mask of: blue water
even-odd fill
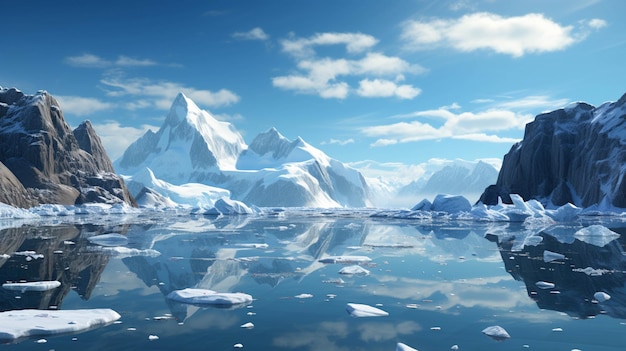
[[[590,218],[555,228],[549,224],[483,223],[388,219],[374,218],[363,212],[319,212],[311,211],[284,215],[216,218],[152,213],[129,217],[61,219],[15,226],[3,221],[0,233],[0,254],[32,250],[45,256],[28,262],[23,255],[0,260],[0,281],[61,280],[61,287],[45,293],[0,290],[0,309],[5,310],[26,308],[61,309],[112,308],[122,316],[119,322],[81,333],[66,335],[31,338],[0,347],[13,350],[231,350],[236,343],[243,343],[243,350],[394,350],[398,341],[420,350],[449,350],[455,344],[461,350],[623,350],[626,343],[626,260],[623,252],[624,236],[600,246],[573,238],[573,232],[592,224],[602,224],[617,233],[626,233],[626,225],[619,219]],[[223,292],[245,292],[255,297],[251,305],[230,309],[194,306],[171,302],[165,297],[170,291],[197,286]],[[144,255],[121,257],[100,250],[86,239],[92,235],[118,232],[129,237],[128,248],[158,250],[161,254],[155,257]],[[363,267],[371,271],[369,276],[346,276],[338,274],[343,265],[318,263],[318,259],[331,255],[361,255],[373,259]],[[351,318],[345,310],[347,302],[377,306],[389,313],[389,317]],[[502,325],[512,338],[497,342],[480,332],[490,325]],[[544,250],[565,254],[565,259],[545,263]],[[596,291],[606,291],[612,298],[600,304],[592,298]],[[544,290],[535,287],[537,281],[553,282],[556,288]],[[255,323],[252,329],[239,328],[246,322]],[[598,275],[590,275],[582,271],[589,266]],[[309,298],[294,298],[303,293],[314,295]],[[268,244],[252,249],[248,244]]]

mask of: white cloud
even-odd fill
[[[97,124],[93,124],[94,129],[99,136],[105,148],[110,159],[115,160],[123,155],[123,153],[131,143],[135,141],[149,130],[158,130],[158,127],[149,125],[142,125],[139,127],[122,126],[118,121],[106,121],[108,122]]]
[[[326,142],[326,141],[321,142],[321,145],[325,145],[329,144],[331,145],[333,144],[343,146],[354,143],[355,142],[354,139],[350,138],[345,140],[332,139],[332,137],[330,140]]]
[[[131,105],[136,108],[149,106],[167,110],[178,93],[183,92],[195,102],[201,105],[212,107],[228,106],[239,101],[239,96],[229,90],[221,89],[217,91],[213,91],[189,87],[177,82],[161,81],[155,81],[145,78],[125,78],[118,75],[111,75],[102,79],[101,83],[112,89],[107,92],[108,96],[118,97],[131,96],[136,99],[139,98],[142,103]]]
[[[367,79],[364,79],[359,82],[359,87],[357,91],[357,94],[364,97],[390,97],[394,96],[403,99],[412,99],[421,93],[421,90],[410,85],[398,85],[393,81],[378,79],[371,80]]]
[[[257,40],[264,41],[269,39],[269,35],[264,32],[262,28],[258,27],[256,27],[246,32],[236,32],[232,34],[233,37],[237,39],[246,40]]]
[[[300,93],[318,95],[323,98],[330,98],[345,99],[354,90],[346,80],[351,77],[366,77],[361,79],[360,87],[356,91],[357,95],[364,97],[396,97],[404,99],[412,99],[420,93],[420,89],[408,84],[398,85],[397,82],[405,80],[405,74],[417,74],[425,72],[424,68],[419,65],[410,63],[398,57],[388,56],[379,52],[365,52],[378,41],[373,37],[358,33],[321,33],[309,38],[299,38],[282,41],[283,50],[294,55],[299,72],[288,75],[273,77],[271,82],[275,87]],[[317,58],[313,49],[316,45],[329,45],[332,44],[344,44],[348,52],[357,53],[363,52],[363,56],[357,59],[335,58],[327,57]],[[393,77],[397,83],[387,79],[383,80],[379,77]]]
[[[55,96],[64,114],[71,114],[80,116],[83,115],[88,115],[100,111],[111,109],[115,107],[114,104],[108,103],[95,98],[82,97],[76,96],[64,96]]]
[[[501,109],[494,109],[478,112],[467,112],[455,113],[445,107],[434,110],[418,111],[411,114],[411,118],[430,119],[434,118],[444,122],[437,126],[417,120],[361,128],[361,133],[369,137],[375,137],[379,138],[370,146],[384,146],[399,143],[443,139],[448,138],[488,142],[509,143],[518,141],[518,139],[500,137],[489,133],[514,130],[521,130],[526,124],[532,120],[533,116],[528,114],[523,114]]]
[[[147,59],[137,59],[125,56],[121,55],[123,56],[119,56],[117,60],[115,61],[115,65],[120,66],[126,67],[137,66],[154,66],[158,64],[154,61]]]
[[[378,43],[378,40],[372,36],[360,33],[318,33],[308,38],[282,39],[281,44],[284,51],[295,56],[302,57],[310,56],[315,54],[313,47],[327,45],[337,45],[341,44],[346,46],[347,52],[354,54],[366,51]]]
[[[587,24],[590,28],[595,29],[600,29],[605,27],[609,24],[604,20],[595,18],[595,19],[590,20]]]
[[[460,51],[466,52],[478,50],[489,50],[499,53],[519,57],[531,53],[538,53],[562,50],[586,37],[585,33],[574,33],[574,26],[564,26],[540,14],[533,13],[521,16],[505,17],[490,13],[474,13],[450,20],[438,19],[423,21],[409,21],[404,24],[402,37],[407,43],[407,48],[415,50],[428,49],[436,47],[450,47]],[[603,25],[602,20],[593,21],[588,24],[597,28]]]
[[[106,67],[111,65],[111,62],[104,59],[96,55],[86,53],[82,55],[76,56],[72,56],[65,58],[64,62],[72,66],[81,67]]]

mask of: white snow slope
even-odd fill
[[[370,205],[368,186],[359,172],[336,160],[332,159],[300,138],[292,141],[284,137],[274,128],[258,135],[249,146],[231,123],[219,121],[198,106],[183,94],[179,92],[163,125],[156,133],[150,131],[129,146],[123,156],[114,163],[116,171],[125,176],[133,195],[138,195],[144,186],[163,196],[163,206],[167,207],[171,202],[193,206],[207,206],[221,198],[230,197],[250,205],[266,207],[276,206],[293,207],[364,207]],[[189,190],[196,191],[199,196],[190,196]],[[151,196],[150,202],[153,206],[155,197]]]

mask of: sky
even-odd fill
[[[150,129],[159,129],[177,93],[181,91],[218,119],[232,123],[249,144],[256,135],[273,127],[290,140],[299,136],[332,157],[359,168],[369,176],[414,176],[422,165],[449,159],[501,159],[515,142],[523,138],[524,126],[538,114],[581,100],[596,106],[620,98],[626,91],[626,36],[626,3],[622,0],[439,0],[322,0],[108,1],[10,1],[2,5],[3,46],[0,55],[0,86],[17,88],[29,94],[45,89],[58,99],[71,127],[89,118],[113,161],[121,156],[127,146]]]

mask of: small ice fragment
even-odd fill
[[[604,292],[597,292],[594,294],[594,298],[599,302],[604,302],[610,299],[611,297],[610,295]]]
[[[353,317],[370,317],[387,316],[390,314],[387,312],[382,310],[375,307],[363,304],[352,303],[348,303],[346,307],[346,311]]]
[[[245,323],[240,326],[241,328],[250,329],[254,328],[254,324],[252,322],[249,322]]]
[[[397,343],[396,351],[418,351],[418,350],[407,345],[403,343]]]
[[[430,330],[436,331],[440,331],[441,329],[441,327],[437,326],[433,327],[431,327]]]
[[[550,289],[555,287],[555,285],[554,283],[542,281],[539,281],[535,283],[536,286],[541,289]]]
[[[128,329],[127,327],[127,331],[136,331],[137,329],[133,327],[129,327]]]
[[[160,338],[156,335],[149,335],[148,338],[151,341],[157,340]]]
[[[416,304],[408,304],[407,303],[406,308],[413,309],[417,309],[418,307],[418,305]]]
[[[548,250],[544,250],[543,254],[543,258],[544,262],[551,262],[556,260],[565,259],[565,256],[562,254],[554,252]]]
[[[510,336],[506,330],[500,326],[495,325],[497,326],[491,326],[486,328],[482,330],[482,333],[498,341],[500,341],[505,340],[510,338]]]
[[[351,264],[362,263],[367,263],[371,261],[370,257],[364,256],[352,256],[349,255],[345,256],[331,256],[321,259],[318,260],[318,262],[325,263],[335,263],[348,264],[353,263]]]
[[[243,348],[243,344],[239,343],[236,344],[232,346],[235,348]]]
[[[62,284],[58,281],[37,281],[35,282],[9,283],[2,284],[2,288],[7,290],[20,291],[45,291],[54,289],[60,286]]]
[[[302,299],[312,298],[314,296],[311,294],[307,293],[304,293],[294,296],[295,298]]]
[[[173,291],[167,295],[169,299],[183,303],[194,304],[217,305],[226,306],[231,305],[239,305],[251,303],[253,299],[252,296],[244,293],[220,293],[207,289],[187,288],[185,289]]]
[[[44,343],[47,343],[47,340],[45,339],[39,339],[34,342],[40,344]]]
[[[456,350],[454,351],[459,350],[459,346],[455,344],[456,345],[451,346],[451,350]]]
[[[358,265],[350,265],[352,266],[347,266],[342,268],[339,272],[339,274],[350,275],[369,275],[370,271]]]
[[[327,294],[326,297],[330,299],[332,299],[336,297],[336,294]]]
[[[253,316],[257,314],[254,312],[248,312],[247,315],[249,316]]]
[[[124,246],[128,244],[128,238],[124,235],[112,233],[113,234],[107,234],[97,235],[87,238],[88,241],[93,244],[107,247]]]
[[[555,332],[562,332],[563,330],[563,329],[559,327],[557,328],[553,328],[552,331]]]

